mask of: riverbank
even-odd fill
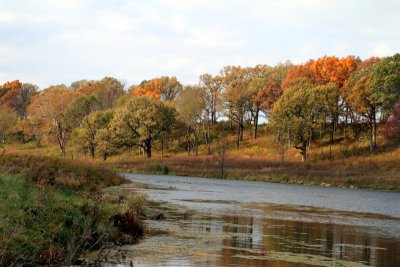
[[[105,163],[119,171],[153,174],[164,174],[210,178],[236,179],[280,183],[299,184],[353,188],[365,188],[379,190],[391,190],[400,191],[400,151],[398,150],[372,156],[364,156],[344,158],[333,160],[326,160],[312,161],[305,163],[291,160],[284,163],[274,160],[267,160],[262,156],[255,155],[248,157],[236,153],[226,154],[223,161],[217,156],[187,156],[181,155],[162,158],[145,159],[141,158],[131,158],[124,160],[118,159]]]
[[[29,264],[34,265],[68,265],[80,263],[83,259],[84,254],[92,250],[104,251],[115,244],[134,242],[143,232],[143,225],[137,214],[144,200],[143,195],[133,193],[125,197],[121,195],[101,192],[104,187],[120,185],[129,182],[110,170],[100,166],[83,162],[60,159],[6,154],[0,156],[0,266],[5,266]],[[104,257],[106,253],[99,253],[99,257]]]

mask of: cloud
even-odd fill
[[[66,1],[46,0],[34,0],[18,1],[6,0],[0,2],[0,82],[17,78],[31,79],[24,82],[37,82],[42,87],[57,83],[68,83],[80,79],[97,79],[107,75],[123,78],[133,83],[163,75],[173,75],[185,82],[197,81],[199,75],[208,72],[216,75],[224,65],[237,65],[273,64],[288,59],[296,63],[304,62],[311,58],[329,55],[344,56],[351,53],[364,59],[372,55],[385,56],[400,51],[400,38],[396,31],[400,26],[397,11],[400,7],[400,1],[360,1],[278,0],[265,1],[255,0],[250,2],[234,0],[182,0],[120,1],[70,0]]]
[[[15,20],[15,15],[9,12],[0,11],[0,22],[4,23],[11,22]]]
[[[187,44],[193,46],[209,48],[235,49],[242,48],[246,45],[246,41],[239,32],[235,32],[228,29],[224,29],[199,27],[192,29],[188,37],[185,38],[184,41]]]
[[[372,56],[376,56],[381,57],[389,56],[393,54],[395,54],[394,53],[390,46],[385,42],[382,42],[376,45],[375,46],[372,51]]]

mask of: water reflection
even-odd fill
[[[128,258],[132,258],[135,266],[308,266],[400,266],[400,212],[398,204],[400,194],[393,193],[311,188],[257,183],[247,183],[240,181],[219,181],[195,179],[184,177],[171,177],[141,176],[140,179],[157,186],[141,189],[162,204],[155,204],[148,212],[155,214],[163,213],[167,219],[160,221],[148,220],[147,224],[152,233],[137,245],[124,247]],[[115,190],[126,190],[129,195],[129,185]],[[381,206],[385,210],[378,212]],[[161,191],[161,187],[168,188]]]
[[[292,266],[358,266],[397,266],[400,261],[400,243],[398,239],[377,235],[368,228],[360,228],[356,230],[351,226],[326,223],[318,223],[264,218],[255,216],[204,214],[194,212],[189,215],[170,210],[166,206],[157,208],[167,211],[167,221],[147,221],[151,228],[166,231],[167,235],[152,237],[148,237],[138,245],[126,248],[134,260],[136,266],[147,266],[159,264],[165,266]]]
[[[268,251],[281,252],[287,252],[291,254],[311,255],[322,256],[332,259],[332,262],[349,261],[362,263],[373,266],[396,266],[400,261],[400,245],[399,240],[393,240],[363,233],[355,232],[351,227],[331,224],[311,223],[299,221],[287,221],[264,219],[259,219],[251,217],[229,216],[224,216],[222,220],[229,225],[223,227],[223,232],[232,235],[222,241],[223,247],[221,251],[221,265],[227,266],[243,264],[257,266],[288,266],[280,261],[268,261]],[[259,260],[249,262],[253,255]],[[237,233],[244,234],[238,236]],[[238,255],[243,256],[238,259]],[[265,260],[261,260],[264,256]]]

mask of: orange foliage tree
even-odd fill
[[[151,97],[155,99],[159,99],[163,101],[174,101],[178,96],[183,89],[183,87],[177,79],[176,77],[161,76],[163,77],[152,79],[148,81],[144,81],[139,85],[130,87],[131,92],[135,95],[141,96],[146,95]]]
[[[41,130],[47,133],[53,134],[57,141],[63,157],[66,153],[66,145],[70,134],[72,130],[69,124],[69,119],[67,116],[67,111],[70,103],[78,96],[77,92],[69,89],[63,85],[59,85],[57,86],[52,86],[42,91],[37,95],[33,97],[32,102],[29,107],[29,111],[32,116],[31,120],[38,120],[43,122],[43,127]]]
[[[133,86],[131,90],[132,90],[132,94],[139,96],[147,95],[155,99],[160,99],[160,98],[162,91],[161,83],[159,79],[153,79],[151,80],[142,82],[142,84],[137,86]]]
[[[16,100],[17,94],[20,90],[22,86],[22,84],[18,81],[20,80],[16,80],[11,82],[7,82],[1,86],[0,91],[0,106],[5,106],[9,108],[12,108]]]

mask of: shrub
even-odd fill
[[[400,143],[400,102],[395,105],[395,106],[390,117],[388,119],[384,126],[384,128],[382,131],[383,136],[387,138],[388,139],[393,140]]]
[[[3,169],[15,174],[21,174],[25,177],[41,185],[48,185],[60,188],[68,188],[74,190],[97,191],[104,187],[119,185],[125,182],[126,180],[113,171],[91,163],[66,159],[42,157],[38,157],[23,155],[18,155],[6,154],[1,156],[0,165],[0,170]]]
[[[147,170],[156,174],[160,174],[167,175],[169,174],[169,169],[168,165],[159,163],[160,162],[152,162],[148,164],[147,165]]]

